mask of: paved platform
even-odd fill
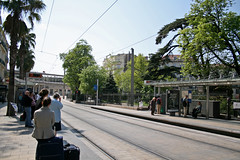
[[[148,120],[155,121],[168,124],[194,129],[219,134],[233,137],[240,138],[240,120],[230,120],[211,118],[207,119],[204,117],[199,117],[196,119],[192,118],[189,114],[187,118],[183,118],[182,116],[179,117],[178,115],[174,116],[170,116],[169,114],[156,114],[153,116],[151,115],[151,111],[145,111],[130,109],[123,108],[119,107],[103,106],[92,106],[92,108],[106,111],[125,115]]]
[[[6,116],[7,107],[7,103],[0,103],[0,160],[35,160],[35,154],[36,150],[37,142],[32,136],[33,128],[25,128],[25,121],[20,121],[19,116],[20,118],[20,113],[16,114],[17,115],[13,117],[9,116]],[[72,130],[68,125],[62,122],[62,130],[57,133],[57,136],[63,136],[63,139],[70,143],[77,145],[80,148],[81,152],[80,158],[83,160],[102,160],[106,159],[101,152],[86,141],[83,137],[79,137],[79,135]]]
[[[7,106],[6,108],[7,103],[3,103],[5,104],[0,104],[0,159],[3,160],[19,160],[17,159],[31,160],[35,159],[35,154],[37,142],[31,135],[33,128],[25,128],[24,122],[21,122],[19,119],[20,114],[14,117],[5,116],[6,114]],[[179,126],[212,132],[217,134],[221,134],[235,137],[240,138],[240,120],[228,120],[209,118],[211,119],[206,119],[202,117],[197,119],[194,119],[190,117],[186,118],[176,116],[162,115],[150,115],[150,111],[142,111],[127,109],[105,106],[91,106],[92,108],[116,113],[144,119],[166,123]],[[81,150],[81,159],[88,160],[93,159],[95,160],[100,159],[104,159],[98,151],[92,147],[82,138],[76,135],[76,133],[72,132],[67,125],[63,123],[63,130],[57,134],[60,136],[63,136],[68,142],[73,143],[79,146]]]

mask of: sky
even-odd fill
[[[35,59],[35,65],[31,72],[41,72],[45,71],[46,73],[63,75],[62,62],[59,57],[59,53],[67,53],[70,49],[74,48],[77,42],[81,39],[86,40],[88,44],[92,46],[92,53],[98,65],[102,65],[103,60],[108,54],[115,55],[125,53],[129,53],[133,47],[135,55],[142,54],[146,56],[150,53],[155,53],[159,48],[163,47],[164,43],[156,46],[155,41],[158,31],[165,25],[170,23],[179,18],[183,18],[185,14],[189,13],[192,0],[109,0],[42,0],[46,5],[46,9],[41,14],[41,21],[35,23],[33,32],[36,34]],[[236,0],[232,10],[239,13],[240,4],[240,0]],[[4,22],[4,14],[2,11],[3,20]]]

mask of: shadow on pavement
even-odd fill
[[[66,133],[66,129],[68,131],[70,131],[76,135],[76,136],[82,138],[80,137],[85,137],[81,134],[85,131],[83,130],[79,130],[69,127],[66,126],[62,124],[62,130],[59,132],[64,133]]]

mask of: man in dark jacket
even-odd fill
[[[187,112],[188,102],[188,95],[186,95],[185,98],[184,98],[182,103],[183,103],[184,114],[184,118],[188,117],[187,116]]]
[[[24,95],[22,99],[22,104],[26,113],[25,126],[26,127],[33,128],[33,125],[31,121],[31,108],[32,98],[30,96],[30,92],[27,90],[26,90]]]
[[[151,101],[151,115],[154,115],[156,106],[156,98],[154,96],[153,99]]]

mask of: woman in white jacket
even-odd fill
[[[53,111],[54,111],[55,115],[55,122],[54,126],[56,131],[60,131],[61,129],[61,111],[59,111],[63,108],[63,104],[61,102],[61,98],[59,94],[57,93],[55,93],[53,97],[53,99],[49,108]]]

